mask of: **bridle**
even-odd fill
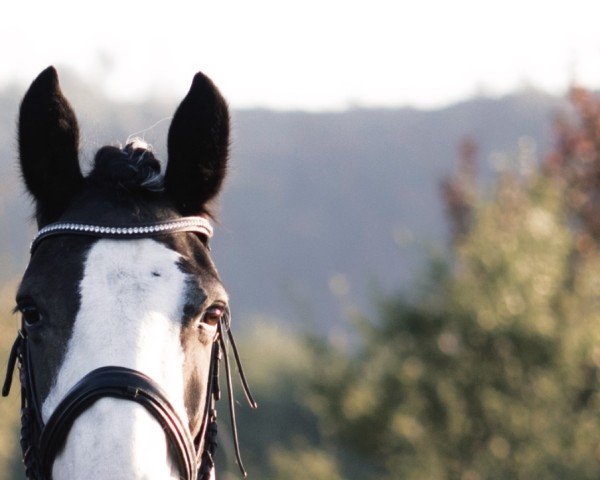
[[[224,360],[232,434],[237,462],[243,477],[247,476],[240,455],[236,424],[231,371],[228,355],[229,344],[233,353],[244,391],[251,408],[257,408],[248,386],[230,327],[230,315],[228,310],[218,323],[216,335],[212,347],[205,405],[201,427],[197,436],[193,438],[188,426],[184,424],[169,401],[166,394],[156,382],[141,372],[120,366],[105,366],[89,372],[65,395],[46,423],[42,420],[41,410],[36,393],[34,370],[29,349],[27,329],[24,320],[10,352],[2,395],[7,396],[10,391],[14,368],[18,364],[20,372],[21,394],[21,440],[22,456],[28,478],[32,480],[51,480],[54,460],[63,447],[71,427],[77,418],[97,400],[108,397],[133,401],[141,405],[158,421],[165,433],[169,446],[176,460],[181,478],[187,480],[207,480],[213,477],[214,465],[214,455],[217,444],[216,401],[220,400],[219,371],[219,361]],[[100,238],[123,239],[137,239],[181,232],[192,232],[203,236],[206,241],[212,236],[213,230],[209,221],[202,217],[184,217],[173,220],[124,226],[99,225],[61,222],[50,224],[39,231],[31,245],[31,255],[44,239],[59,235],[82,235]]]

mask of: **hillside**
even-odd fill
[[[493,173],[489,160],[493,152],[514,154],[519,137],[531,137],[541,153],[548,149],[551,119],[562,101],[533,91],[498,99],[479,98],[431,112],[411,109],[355,109],[337,113],[282,112],[255,110],[233,111],[233,144],[230,176],[221,202],[219,227],[212,245],[216,262],[230,291],[235,316],[246,318],[259,313],[277,318],[286,323],[315,327],[323,332],[341,327],[343,318],[334,291],[344,296],[345,302],[367,308],[373,291],[402,289],[420,273],[430,247],[443,248],[447,243],[446,226],[439,196],[439,180],[454,169],[457,145],[467,135],[475,139],[480,146],[481,174],[484,179]],[[0,92],[0,256],[2,281],[21,274],[32,229],[26,222],[31,208],[17,180],[16,167],[15,129],[18,101],[25,89],[16,87]],[[153,100],[143,104],[113,104],[91,88],[67,77],[63,80],[65,93],[72,101],[82,124],[84,170],[95,149],[105,143],[125,142],[130,134],[144,129],[171,115],[178,100]],[[168,120],[142,135],[154,146],[163,159]]]

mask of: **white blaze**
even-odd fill
[[[179,255],[158,242],[148,239],[123,241],[100,240],[91,249],[87,258],[80,287],[81,304],[57,379],[42,407],[43,418],[45,422],[68,391],[86,374],[99,367],[113,365],[128,367],[144,373],[161,385],[184,423],[188,421],[184,406],[183,365],[184,357],[180,341],[180,322],[185,289],[185,275],[177,266]],[[130,401],[106,398],[96,402],[77,419],[68,435],[65,447],[54,462],[53,475],[54,480],[85,478],[98,480],[119,479],[179,479],[177,468],[169,458],[165,436],[159,424],[142,406]]]

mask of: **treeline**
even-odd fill
[[[375,313],[349,317],[356,338],[346,346],[311,335],[295,345],[303,357],[302,367],[294,360],[277,375],[266,375],[284,390],[267,397],[271,403],[289,408],[291,400],[298,403],[295,420],[303,418],[300,424],[276,418],[284,409],[264,413],[279,425],[287,425],[284,439],[266,436],[259,478],[384,479],[488,480],[497,479],[598,479],[600,468],[600,99],[589,91],[575,88],[570,93],[571,109],[555,119],[553,150],[539,160],[526,141],[484,194],[477,186],[475,143],[467,140],[461,147],[458,171],[441,184],[451,233],[450,254],[431,260],[429,274],[409,292],[375,299]],[[262,436],[251,434],[245,441],[255,445]]]
[[[461,145],[457,172],[442,183],[441,191],[450,227],[448,252],[431,259],[426,273],[401,293],[374,298],[372,312],[348,311],[349,338],[319,336],[266,318],[253,320],[238,342],[260,407],[255,413],[240,405],[240,429],[244,458],[251,478],[292,480],[381,479],[489,480],[534,478],[586,480],[600,478],[600,99],[584,89],[572,89],[570,111],[555,120],[552,152],[539,159],[529,143],[522,141],[514,158],[501,166],[499,175],[483,190],[478,175],[476,138]],[[1,462],[17,457],[16,402],[9,409],[3,401],[0,421],[12,425],[13,439],[0,438]],[[221,425],[220,479],[238,479],[224,421]],[[2,344],[6,343],[6,325],[16,325],[8,318],[2,320]],[[2,313],[10,310],[8,295],[2,296]],[[340,302],[349,301],[340,287]],[[4,466],[0,472],[18,471]]]

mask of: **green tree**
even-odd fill
[[[494,184],[491,195],[480,199],[475,193],[472,163],[462,161],[459,175],[443,184],[453,234],[452,253],[448,265],[434,263],[427,288],[409,302],[401,294],[378,301],[375,317],[357,319],[358,345],[346,350],[313,339],[313,348],[321,371],[313,379],[311,405],[320,418],[329,441],[336,442],[371,466],[371,478],[462,480],[505,479],[594,479],[600,476],[600,253],[598,247],[598,175],[594,183],[589,177],[600,162],[600,142],[590,141],[590,123],[600,127],[600,106],[580,108],[575,104],[579,117],[572,126],[557,131],[557,150],[534,173],[504,172]],[[463,155],[473,156],[473,147],[463,147]],[[598,119],[595,123],[589,119],[591,110]],[[580,176],[583,167],[589,174]]]

